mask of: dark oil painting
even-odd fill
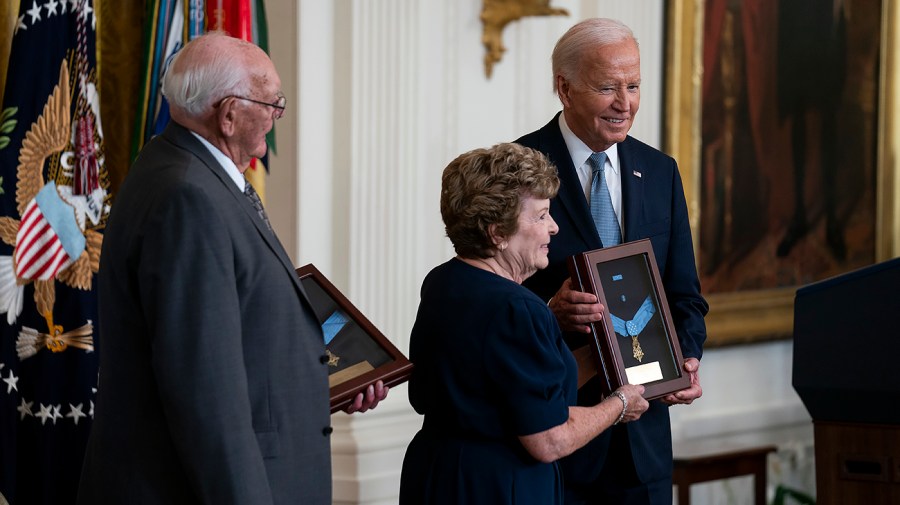
[[[700,196],[699,266],[704,293],[751,291],[803,285],[875,262],[876,205],[876,162],[881,0],[706,0],[704,8]]]

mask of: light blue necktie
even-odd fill
[[[621,244],[621,233],[618,221],[612,203],[604,172],[607,155],[603,152],[591,154],[588,161],[592,169],[592,179],[590,208],[592,216],[594,222],[603,246],[606,247]]]

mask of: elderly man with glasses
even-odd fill
[[[267,221],[261,202],[242,177],[251,160],[266,154],[265,136],[284,112],[286,102],[276,70],[265,52],[252,44],[220,34],[208,34],[192,41],[174,57],[162,87],[170,104],[172,123],[143,148],[118,194],[106,229],[100,262],[99,385],[94,422],[81,479],[78,504],[130,503],[157,504],[181,503],[331,504],[331,487],[329,394],[323,334],[290,260]],[[388,389],[379,384],[358,395],[347,411],[366,411],[385,397]]]

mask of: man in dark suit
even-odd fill
[[[285,110],[278,74],[266,54],[253,44],[219,34],[208,34],[187,44],[173,60],[162,84],[174,121],[141,151],[118,195],[105,234],[99,274],[100,320],[100,378],[95,420],[87,449],[78,503],[331,504],[329,393],[322,332],[288,256],[271,228],[255,193],[246,193],[242,174],[252,159],[266,153],[265,135]],[[348,411],[370,409],[387,394],[381,384],[356,398]]]
[[[549,210],[561,229],[550,245],[549,266],[523,283],[548,302],[573,347],[590,331],[588,323],[601,320],[603,307],[593,295],[572,291],[566,261],[572,255],[617,243],[650,238],[685,360],[684,369],[691,378],[691,387],[654,401],[639,421],[615,426],[563,462],[568,503],[672,504],[672,452],[668,405],[690,403],[702,394],[698,375],[699,361],[706,336],[704,317],[709,308],[700,293],[685,198],[675,160],[627,135],[640,103],[640,59],[638,45],[629,27],[609,19],[590,19],[573,26],[557,43],[552,58],[555,89],[564,109],[544,127],[516,141],[545,153],[558,168],[561,187]],[[603,219],[602,205],[592,213],[590,197],[600,186],[614,216],[607,213],[618,236],[603,244],[597,224]],[[596,379],[579,390],[580,404],[594,404],[600,392]],[[605,170],[591,171],[593,153],[598,162]]]

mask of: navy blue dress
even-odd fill
[[[521,504],[550,505],[563,503],[562,477],[557,464],[540,463],[529,455],[516,437],[541,432],[567,421],[570,406],[575,405],[577,392],[577,368],[573,357],[564,343],[556,319],[545,303],[530,291],[516,283],[453,258],[430,272],[423,282],[420,305],[411,336],[410,356],[416,367],[409,383],[410,402],[417,412],[424,415],[424,424],[407,449],[401,473],[400,505],[461,504]]]

